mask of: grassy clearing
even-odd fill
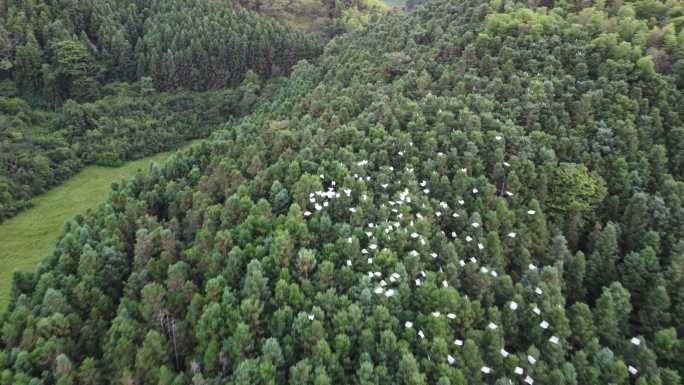
[[[146,170],[151,162],[161,163],[173,152],[166,152],[134,161],[117,168],[111,168],[96,166],[89,166],[61,185],[33,199],[33,207],[0,224],[0,277],[0,311],[4,309],[9,300],[12,274],[16,271],[30,271],[36,268],[41,260],[52,253],[63,224],[69,219],[101,204],[108,196],[111,184],[132,176],[140,169]]]

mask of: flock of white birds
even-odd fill
[[[395,220],[379,224],[369,222],[364,233],[367,239],[367,246],[360,251],[367,257],[367,264],[370,269],[367,273],[369,280],[377,280],[377,285],[373,293],[390,298],[399,292],[390,286],[399,282],[403,278],[397,273],[392,273],[386,281],[382,271],[373,271],[373,255],[381,249],[373,232],[377,228],[381,228],[384,233],[388,235],[395,231],[410,232],[410,238],[424,247],[427,242],[423,235],[414,230],[414,219],[419,220],[425,218],[420,209],[413,202],[417,199],[411,198],[421,193],[430,198],[431,191],[426,180],[422,180],[416,189],[392,185],[398,189],[394,191],[387,191],[391,183],[379,184],[383,191],[397,198],[382,203],[381,207],[390,206]],[[341,193],[337,190],[336,181],[330,179],[328,190],[312,192],[308,195],[312,211],[306,210],[303,214],[308,218],[330,207],[332,201],[340,198],[342,193],[351,198],[353,194],[352,188],[343,188]],[[462,217],[457,211],[451,209],[446,202],[440,201],[438,210],[430,209],[435,217],[450,215],[454,218]],[[533,385],[535,380],[520,366],[516,366],[513,373],[520,377],[525,384]],[[544,330],[552,330],[552,325],[544,319],[540,308],[535,304],[531,311],[540,318],[539,327]],[[466,242],[476,242],[478,250],[485,250],[485,245],[478,240],[476,234],[463,234]],[[500,275],[495,269],[483,265],[479,267],[479,272],[496,278]],[[420,271],[419,276],[411,278],[416,286],[421,286],[428,273],[424,271]],[[465,267],[468,263],[476,265],[480,262],[475,256],[459,261],[460,266]],[[484,375],[490,375],[494,370],[486,364],[479,369]],[[558,345],[562,341],[555,335],[550,335],[547,342]],[[403,327],[410,329],[415,327],[416,320],[406,320]],[[371,176],[362,177],[355,173],[354,178],[360,181],[371,182]],[[635,366],[628,365],[629,374],[636,376],[639,371]],[[511,301],[507,305],[512,312],[519,308],[517,302]],[[448,353],[446,358],[449,365],[454,365],[457,359]],[[537,359],[527,354],[527,362],[531,365],[536,365]],[[356,165],[363,168],[368,167],[369,160],[361,160]],[[629,341],[636,346],[641,346],[641,339],[634,337]],[[464,346],[464,341],[456,338],[453,343],[457,348]],[[543,296],[543,289],[534,286],[533,291],[538,296]],[[428,338],[424,331],[418,327],[418,336],[422,339]],[[474,229],[482,228],[482,223],[473,222],[469,225]],[[511,353],[502,348],[499,353],[506,359]],[[491,330],[496,330],[499,326],[491,321],[487,327]],[[390,165],[380,166],[391,172],[395,172],[395,167]],[[455,313],[446,313],[446,318],[453,320],[457,318]],[[358,197],[364,202],[369,199],[367,193],[363,193]],[[511,239],[515,239],[517,235],[514,231],[504,235]],[[442,317],[442,312],[434,311],[430,314],[434,317]],[[515,196],[513,192],[507,190],[502,193],[508,197]],[[404,215],[402,207],[408,207],[411,216]],[[347,259],[346,266],[353,269],[353,260]],[[537,266],[529,263],[528,270],[538,270]],[[347,209],[353,214],[359,210],[355,206]],[[456,239],[459,235],[453,230],[450,234],[452,239]],[[419,251],[412,250],[408,253],[413,256],[419,256]],[[526,213],[531,216],[537,214],[535,210],[529,209]],[[481,193],[476,187],[469,190],[473,194]],[[430,256],[435,259],[440,258],[436,252],[431,252]],[[462,199],[457,199],[458,204],[463,207],[466,202]],[[442,287],[449,287],[448,280],[442,280]],[[405,151],[398,151],[398,157],[405,157]],[[503,161],[503,167],[510,168],[510,163]],[[414,173],[414,168],[407,166],[405,170]],[[469,169],[461,168],[460,172],[467,174]],[[314,314],[308,314],[309,320],[314,320]],[[348,237],[347,242],[352,243],[354,237]],[[326,176],[321,174],[320,179],[325,182]],[[401,178],[395,178],[396,184],[400,184]],[[502,140],[502,136],[495,136],[496,141]],[[440,152],[436,156],[446,156]],[[421,208],[425,209],[424,203]]]

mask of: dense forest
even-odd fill
[[[0,317],[0,384],[195,384],[428,384],[679,385],[684,373],[684,4],[678,0],[517,2],[502,0],[429,0],[410,14],[388,14],[378,21],[331,39],[316,62],[303,60],[244,116],[233,118],[208,140],[114,187],[106,204],[67,223],[55,250],[34,273],[15,273],[11,304]]]
[[[300,33],[271,18],[260,16],[239,6],[203,0],[141,1],[86,0],[54,3],[42,0],[0,2],[0,197],[0,222],[30,205],[30,198],[63,181],[88,164],[113,165],[176,147],[188,140],[203,137],[230,118],[248,112],[268,78],[287,74],[291,66],[301,59],[316,57],[321,50],[319,38]]]
[[[112,83],[103,90],[107,95],[93,102],[79,103],[69,100],[55,111],[33,109],[22,98],[0,98],[0,199],[0,221],[13,216],[31,204],[31,198],[64,181],[87,165],[118,166],[127,161],[179,147],[192,139],[207,137],[211,131],[228,120],[251,111],[262,91],[261,81],[252,72],[240,87],[202,92],[190,92],[162,93],[155,91],[148,77],[134,84]]]
[[[288,68],[300,59],[314,57],[320,46],[316,40],[297,32],[270,18],[263,18],[243,8],[206,0],[116,0],[84,0],[56,3],[43,0],[8,0],[0,4],[0,14],[3,22],[0,28],[0,51],[4,58],[0,66],[0,79],[4,79],[2,90],[4,94],[18,92],[22,95],[40,95],[53,104],[69,99],[88,102],[100,94],[100,85],[116,81],[132,81],[148,76],[158,90],[188,89],[196,91],[238,85],[248,69],[263,77],[287,73]]]
[[[261,14],[269,15],[282,21],[299,30],[317,35],[324,39],[332,37],[358,28],[362,26],[376,21],[380,16],[389,11],[389,7],[379,0],[267,0],[236,0],[239,4],[246,8],[253,10]]]

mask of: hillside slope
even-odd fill
[[[100,85],[118,81],[134,81],[149,76],[158,90],[190,89],[202,90],[239,85],[248,69],[265,78],[288,72],[289,67],[301,59],[315,57],[319,48],[318,41],[293,30],[271,18],[260,16],[234,4],[203,0],[118,0],[75,1],[59,4],[44,0],[28,1],[11,0],[0,3],[0,51],[3,55],[0,64],[0,78],[3,94],[40,97],[53,104],[58,104],[70,98],[79,101],[88,101],[100,96]]]
[[[36,197],[31,200],[31,208],[11,219],[0,224],[0,242],[3,246],[0,252],[0,309],[5,309],[9,300],[13,272],[18,271],[34,271],[46,255],[52,254],[65,222],[71,220],[74,216],[86,214],[88,210],[96,208],[108,198],[112,183],[118,183],[133,176],[140,170],[147,170],[152,163],[162,163],[172,152],[161,152],[152,156],[125,163],[118,167],[88,166],[61,185]]]
[[[249,111],[260,89],[270,78],[286,75],[298,60],[316,58],[322,49],[318,37],[307,36],[269,17],[261,16],[229,1],[217,2],[205,0],[125,1],[100,0],[64,2],[11,0],[0,3],[0,221],[12,216],[29,205],[30,198],[64,181],[86,164],[112,165],[176,147],[187,140],[205,136],[221,122]]]
[[[54,253],[36,273],[15,276],[12,305],[2,319],[0,367],[4,383],[113,384],[333,384],[680,384],[684,369],[684,185],[681,57],[683,44],[681,4],[646,1],[587,5],[560,3],[551,10],[513,2],[433,0],[410,15],[391,15],[361,31],[343,35],[329,43],[318,65],[301,62],[271,102],[214,136],[214,141],[171,157],[165,165],[116,188],[109,202],[94,213],[69,223]]]

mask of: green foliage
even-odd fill
[[[3,378],[16,383],[69,381],[90,358],[106,383],[497,384],[520,379],[516,367],[541,384],[678,384],[684,371],[681,275],[684,226],[684,185],[675,144],[683,122],[681,80],[673,71],[681,28],[678,3],[524,3],[478,0],[432,0],[408,15],[390,14],[374,25],[332,39],[317,63],[301,62],[293,67],[289,79],[260,90],[271,98],[255,105],[254,112],[226,124],[213,138],[114,188],[106,205],[67,224],[55,250],[33,274],[17,275],[8,311],[0,318]],[[88,111],[68,102],[62,122],[76,137],[91,125]],[[17,126],[33,123],[21,102],[9,100]],[[251,105],[252,73],[242,85],[246,105]]]
[[[3,45],[7,66],[0,73],[0,80],[15,79],[23,96],[42,96],[49,104],[58,105],[70,98],[79,101],[91,101],[101,93],[101,85],[117,81],[132,81],[149,76],[158,90],[186,89],[205,90],[238,85],[247,70],[252,70],[264,77],[288,73],[290,67],[300,59],[315,57],[321,46],[315,39],[305,36],[270,18],[261,17],[236,5],[205,0],[141,1],[98,0],[85,3],[73,2],[58,5],[44,0],[26,2],[11,1],[0,4],[0,14],[6,41]]]
[[[236,0],[240,5],[261,14],[267,15],[284,22],[295,29],[325,38],[330,38],[348,31],[354,30],[374,22],[383,14],[389,10],[383,1],[375,0],[337,0],[333,1],[315,0],[296,0],[292,1],[274,0]]]
[[[32,109],[20,98],[0,98],[0,198],[0,221],[9,218],[28,206],[31,198],[64,181],[85,166],[90,164],[113,167],[119,166],[128,161],[179,147],[188,141],[208,136],[211,131],[233,116],[244,115],[253,109],[260,94],[260,81],[252,78],[252,82],[239,88],[204,92],[151,93],[145,89],[145,83],[125,85],[124,89],[91,103],[77,103],[70,100],[55,113]]]
[[[550,191],[551,197],[549,204],[555,210],[565,213],[571,210],[575,210],[582,213],[592,210],[603,200],[607,192],[604,181],[601,177],[594,174],[590,174],[585,166],[581,165],[566,163],[560,163],[558,167],[555,171]]]

